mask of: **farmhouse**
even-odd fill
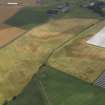
[[[104,47],[105,49],[105,27],[94,36],[87,41],[87,43],[93,45],[101,47]]]
[[[58,14],[59,13],[65,13],[69,11],[70,10],[70,6],[69,3],[65,3],[57,5],[57,7],[53,9],[47,11],[47,14],[50,16],[54,16]]]

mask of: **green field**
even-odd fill
[[[48,17],[46,16],[47,14],[46,15],[45,10],[48,8],[46,7],[47,8],[39,7],[41,8],[37,7],[25,7],[23,8],[13,16],[8,19],[5,23],[13,26],[19,27],[25,29],[30,29],[35,26],[40,25],[48,21]]]
[[[14,100],[8,103],[10,104],[7,105],[41,105],[46,105],[43,103],[46,103],[48,105],[83,105],[104,105],[105,103],[105,93],[102,91],[105,91],[101,89],[92,85],[82,81],[78,79],[66,74],[62,72],[59,72],[58,70],[48,66],[42,68],[42,72],[39,75],[39,76],[36,81],[36,76],[34,76],[30,83],[28,85],[18,97]],[[39,84],[40,87],[39,87],[35,85],[38,84]],[[36,88],[38,87],[38,89]]]
[[[55,69],[50,67],[46,67],[48,68],[45,68],[45,73],[40,76],[40,78],[46,91],[48,96],[51,103],[55,105],[78,105],[76,104],[81,105],[104,105],[105,103],[104,97],[105,99],[105,93],[100,89],[92,85],[86,83],[80,80],[68,75],[58,71]]]
[[[42,92],[40,88],[40,86],[37,80],[36,76],[29,82],[28,86],[26,86],[22,93],[18,96],[15,98],[17,99],[15,99],[6,105],[47,105],[47,102],[46,102],[44,97],[43,96]]]

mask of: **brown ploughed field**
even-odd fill
[[[24,33],[25,31],[22,29],[15,27],[3,24],[1,24],[0,27],[0,47],[1,47],[12,41]]]

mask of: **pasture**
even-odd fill
[[[17,27],[22,28],[28,30],[34,27],[42,24],[48,21],[47,13],[46,15],[45,12],[47,8],[45,7],[32,7],[28,6],[30,7],[25,7],[23,8],[19,11],[13,16],[9,18],[9,19],[5,21],[5,25],[6,24]]]
[[[96,87],[92,85],[78,79],[74,77],[72,77],[72,76],[62,72],[59,71],[61,70],[58,70],[49,66],[48,66],[44,68],[43,72],[40,76],[40,81],[42,82],[43,86],[43,87],[45,90],[49,100],[51,104],[56,105],[78,105],[76,104],[81,105],[104,105],[105,103],[105,99],[104,101],[105,95],[104,90]]]
[[[21,93],[22,94],[20,94],[13,100],[7,103],[9,104],[6,105],[19,105],[17,104],[22,105],[48,105],[46,100],[44,96],[43,97],[42,87],[41,89],[40,84],[36,76],[37,75],[35,75],[25,88],[23,90]]]
[[[85,19],[73,18],[74,19],[66,18],[67,19],[63,18],[61,19],[55,19],[57,20],[53,19],[51,20],[45,24],[41,25],[38,27],[33,28],[32,30],[27,33],[28,35],[29,33],[32,37],[33,35],[37,38],[44,39],[59,38],[63,36],[66,38],[71,37],[71,38],[73,37],[77,37],[75,36],[83,30],[90,26],[98,21],[97,19],[87,19],[83,18]]]
[[[17,95],[16,99],[9,102],[8,103],[7,105],[15,105],[19,104],[24,105],[36,105],[34,104],[41,105],[76,105],[104,105],[105,103],[105,94],[102,89],[94,86],[78,79],[69,75],[66,74],[62,72],[59,71],[61,70],[58,70],[49,66],[47,66],[40,69],[42,70],[37,77],[34,75],[32,80],[29,83],[24,89],[22,93],[18,96]]]

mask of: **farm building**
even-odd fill
[[[87,41],[87,43],[93,45],[101,47],[104,47],[105,49],[105,27],[94,36]]]
[[[70,5],[67,1],[66,3],[60,4],[57,6],[57,8],[59,11],[64,13],[69,11],[70,9]]]
[[[93,2],[87,3],[82,5],[83,8],[87,8],[93,11],[101,16],[105,16],[105,2],[101,1],[95,1],[97,2]]]
[[[57,15],[59,11],[56,9],[52,9],[47,11],[48,16],[53,16]]]
[[[47,11],[47,14],[50,16],[54,16],[58,14],[59,13],[65,13],[69,11],[70,10],[70,6],[69,3],[65,3],[57,5],[57,7],[53,9]]]

